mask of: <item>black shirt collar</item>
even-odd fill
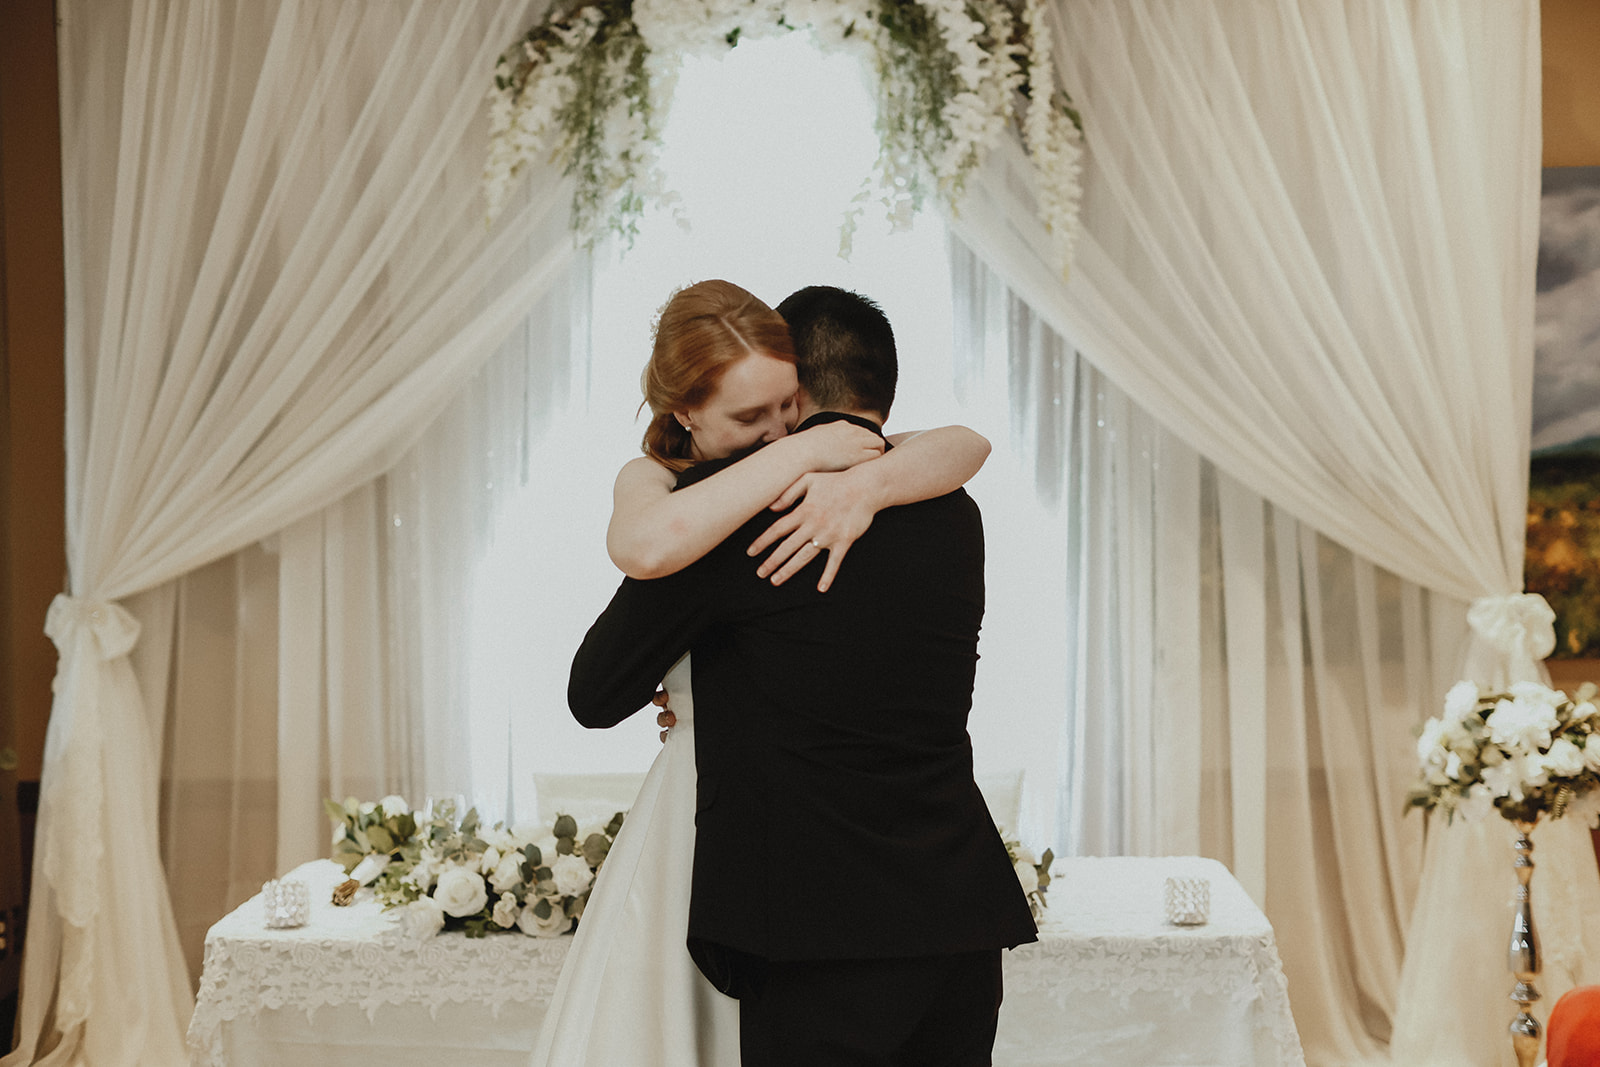
[[[760,449],[765,444],[759,444],[728,457],[699,462],[679,473],[674,488],[679,489],[707,478]],[[809,417],[797,426],[794,432],[836,421],[846,421],[876,433],[879,437],[884,437],[880,424],[864,417],[849,413],[834,411],[820,411]],[[894,446],[885,440],[885,450]]]
[[[806,419],[796,428],[795,433],[818,425],[838,421],[846,421],[872,431],[880,437],[884,437],[881,425],[865,417],[849,413],[836,411],[819,411]]]

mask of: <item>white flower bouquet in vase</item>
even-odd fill
[[[1470,681],[1457,682],[1446,697],[1443,714],[1428,719],[1417,742],[1420,775],[1406,802],[1411,807],[1474,819],[1495,810],[1512,822],[1533,824],[1545,814],[1554,819],[1576,809],[1592,823],[1600,810],[1600,715],[1594,702],[1597,686],[1587,682],[1573,697],[1538,683],[1517,683],[1505,691],[1489,691]]]
[[[1540,818],[1576,815],[1592,826],[1600,814],[1600,717],[1595,704],[1596,686],[1586,682],[1573,697],[1538,683],[1517,683],[1502,691],[1485,689],[1470,681],[1457,683],[1446,697],[1443,715],[1428,719],[1416,744],[1420,773],[1406,804],[1426,811],[1443,810],[1450,821],[1458,813],[1471,820],[1495,810],[1516,826],[1514,870],[1517,880],[1515,913],[1508,957],[1515,984],[1510,998],[1521,1006],[1509,1027],[1519,1067],[1532,1067],[1538,1056],[1542,1028],[1527,1008],[1541,996],[1532,983],[1540,972],[1539,945],[1534,927],[1530,889],[1533,870],[1531,833]]]
[[[377,803],[325,802],[334,824],[333,857],[354,877],[369,871],[375,898],[387,909],[398,909],[403,935],[420,941],[446,929],[461,929],[470,938],[497,932],[517,932],[554,938],[573,931],[584,910],[596,876],[625,818],[617,811],[606,824],[581,831],[572,816],[559,815],[547,834],[503,825],[483,828],[475,808],[458,817],[455,805],[436,805],[426,816],[412,813],[401,798],[391,797]]]

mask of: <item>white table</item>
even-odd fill
[[[1005,964],[1006,991],[995,1055],[996,1065],[1301,1067],[1304,1062],[1270,925],[1225,868],[1210,859],[1175,857],[1057,860],[1040,942],[1009,952]],[[570,941],[501,934],[475,941],[458,934],[440,935],[419,947],[406,944],[367,893],[348,909],[327,903],[343,872],[332,862],[319,860],[289,874],[311,885],[312,922],[299,930],[267,930],[258,897],[215,924],[207,936],[203,977],[189,1036],[193,1064],[399,1067],[472,1061],[475,1065],[523,1064],[532,1046]],[[1185,929],[1167,924],[1162,913],[1162,882],[1171,875],[1211,879],[1211,922]]]

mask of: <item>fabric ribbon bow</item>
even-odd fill
[[[58,649],[59,661],[53,685],[54,700],[46,737],[37,846],[44,878],[54,894],[56,910],[69,926],[86,932],[100,909],[105,820],[104,797],[105,701],[116,682],[118,666],[132,678],[125,658],[137,643],[141,624],[120,605],[93,598],[78,598],[63,594],[55,597],[46,615],[45,630]],[[63,966],[57,1011],[58,1024],[65,1026],[87,1015],[90,973],[93,966],[91,943],[86,937],[68,936],[63,946]]]

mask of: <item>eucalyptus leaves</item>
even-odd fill
[[[491,221],[503,208],[512,186],[530,163],[552,161],[575,180],[572,227],[586,241],[608,229],[631,241],[647,204],[670,200],[656,161],[662,122],[682,55],[724,53],[745,39],[809,29],[823,48],[854,51],[877,74],[880,151],[877,169],[847,212],[841,252],[848,255],[851,234],[867,203],[876,197],[895,227],[904,227],[931,196],[955,206],[969,177],[1000,138],[1015,127],[1034,166],[1042,222],[1051,235],[1061,270],[1069,263],[1077,221],[1082,134],[1077,114],[1055,82],[1050,36],[1039,0],[593,0],[580,6],[557,9],[499,58],[490,99],[490,134],[484,186]]]

